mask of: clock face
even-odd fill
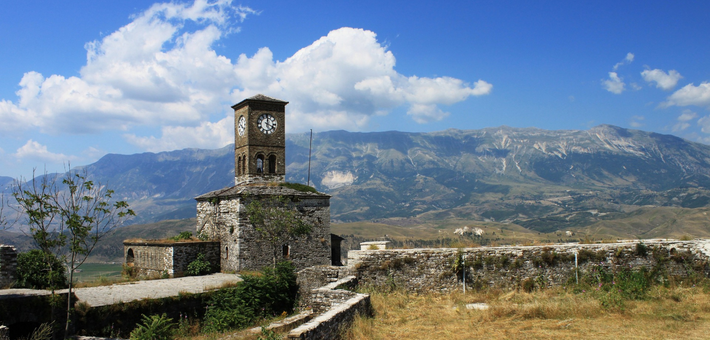
[[[241,116],[238,121],[238,130],[239,136],[244,136],[245,131],[246,127],[246,120],[244,116]]]
[[[277,126],[277,122],[275,118],[271,115],[269,114],[264,114],[259,117],[257,121],[257,125],[260,131],[265,134],[270,134],[272,133],[276,130]]]

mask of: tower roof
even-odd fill
[[[245,105],[249,102],[255,102],[257,101],[262,102],[281,103],[285,105],[289,103],[288,102],[277,99],[263,95],[264,94],[258,94],[251,97],[247,98],[231,107],[235,110]]]

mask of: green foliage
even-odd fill
[[[184,231],[175,236],[170,238],[170,239],[174,241],[189,240],[192,238],[192,232],[188,231]]]
[[[295,269],[292,263],[284,261],[277,264],[276,268],[265,268],[260,275],[244,275],[243,280],[235,287],[222,289],[214,294],[210,300],[204,320],[204,331],[209,332],[222,332],[228,330],[250,326],[254,321],[264,317],[280,315],[284,312],[291,313],[296,303],[297,286],[296,281]]]
[[[272,330],[266,328],[266,327],[262,326],[261,329],[261,333],[257,338],[257,340],[280,340],[283,338],[282,337]]]
[[[249,220],[258,234],[260,239],[268,242],[272,246],[273,258],[273,264],[276,265],[276,261],[279,248],[283,242],[291,238],[308,234],[312,231],[313,226],[304,222],[301,218],[301,215],[295,207],[293,207],[290,200],[281,196],[263,200],[253,199],[246,207],[246,212]]]
[[[173,339],[174,329],[172,328],[176,325],[172,322],[172,319],[167,317],[165,313],[161,315],[152,315],[150,316],[142,315],[143,319],[143,323],[139,325],[131,332],[130,337],[131,340],[169,340]]]
[[[51,340],[53,337],[53,322],[48,323],[43,323],[38,326],[27,338],[22,338],[29,340]]]
[[[188,264],[187,275],[192,276],[197,276],[209,274],[212,270],[212,267],[209,261],[206,260],[204,254],[198,253],[197,257],[195,260]]]
[[[636,244],[635,252],[637,256],[644,257],[646,257],[648,252],[648,247],[642,242],[640,242]]]
[[[57,289],[66,287],[66,270],[64,264],[53,254],[37,249],[24,253],[20,253],[17,258],[17,286],[27,288],[40,289],[53,288]]]
[[[576,287],[576,292],[580,290],[594,292],[602,305],[606,308],[617,309],[623,309],[625,300],[642,300],[648,298],[649,291],[655,282],[666,282],[660,271],[655,270],[649,271],[645,266],[634,270],[623,267],[615,271],[612,271],[602,266],[594,266],[589,272],[580,278],[580,287]]]
[[[278,185],[289,188],[303,192],[307,192],[318,193],[316,189],[310,186],[298,183],[285,182]]]
[[[587,249],[580,249],[578,253],[578,262],[580,265],[587,262],[592,262],[597,263],[602,262],[606,260],[606,254],[602,249],[597,252]]]

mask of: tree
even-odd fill
[[[63,189],[59,190],[56,184],[57,177],[46,175],[40,178],[34,176],[31,182],[16,181],[13,195],[17,201],[21,213],[25,215],[30,234],[39,249],[46,255],[48,268],[51,270],[49,255],[55,255],[66,262],[69,273],[69,297],[72,293],[73,272],[84,263],[100,239],[107,233],[123,223],[125,219],[135,214],[125,201],[113,201],[112,196],[114,191],[101,184],[96,184],[89,179],[86,171],[74,171],[70,169],[64,176],[62,183]],[[71,299],[67,299],[67,321],[65,325],[65,336],[68,335],[71,312]]]
[[[290,200],[281,196],[277,196],[264,200],[253,199],[246,207],[246,212],[250,221],[258,235],[259,239],[268,242],[272,248],[273,262],[273,267],[275,268],[278,256],[278,251],[282,243],[290,238],[309,234],[312,230],[312,226],[306,223],[301,219],[301,215]]]
[[[36,289],[45,289],[47,288],[58,289],[66,287],[66,271],[63,262],[53,254],[48,254],[38,249],[34,249],[30,251],[18,254],[17,259],[17,286],[22,287]],[[47,262],[49,258],[49,265]]]
[[[41,252],[44,265],[40,267],[34,266],[35,270],[46,272],[47,277],[53,278],[60,277],[65,277],[64,273],[54,273],[58,268],[54,265],[54,261],[57,257],[61,257],[62,248],[66,241],[66,235],[57,231],[55,222],[58,212],[55,202],[59,192],[56,187],[56,176],[45,173],[42,177],[37,177],[33,171],[32,181],[26,181],[22,178],[15,180],[12,193],[18,205],[16,209],[25,217],[25,224],[32,239]],[[51,284],[52,292],[53,294],[55,286]],[[62,266],[59,270],[65,270]],[[63,282],[60,286],[64,286]]]
[[[67,249],[66,260],[69,272],[69,297],[72,293],[73,272],[84,263],[100,239],[107,233],[123,223],[124,219],[136,215],[125,201],[116,201],[112,203],[112,196],[114,191],[88,180],[86,171],[80,172],[69,171],[61,182],[68,187],[61,195],[57,195],[55,202],[60,218],[60,225],[59,229],[67,235]],[[65,338],[68,334],[71,315],[71,299],[67,299],[67,316],[65,328]]]

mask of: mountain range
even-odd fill
[[[310,182],[317,190],[332,195],[331,216],[334,222],[370,221],[403,226],[420,224],[424,221],[450,218],[511,223],[539,232],[550,232],[567,228],[582,227],[601,221],[622,218],[642,207],[657,206],[691,208],[705,207],[710,201],[710,146],[667,135],[601,124],[588,130],[566,130],[554,131],[531,128],[494,127],[477,130],[448,130],[430,133],[329,131],[314,134],[310,164]],[[135,223],[195,217],[194,196],[234,184],[233,144],[217,150],[188,149],[176,151],[127,155],[108,154],[96,162],[84,167],[95,181],[107,184],[138,213]],[[286,181],[306,183],[309,177],[309,134],[286,134]],[[7,184],[6,177],[0,177],[0,184]]]

